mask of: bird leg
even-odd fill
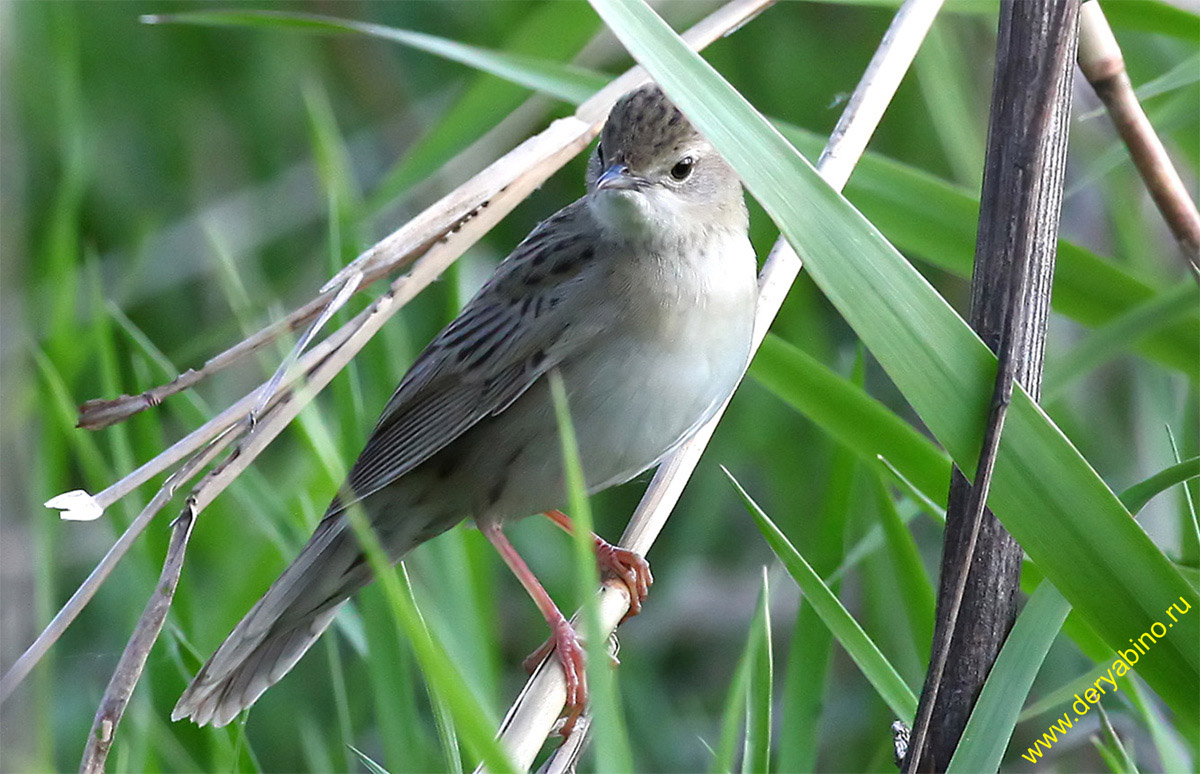
[[[612,545],[593,533],[598,565],[602,573],[618,580],[626,586],[631,606],[621,622],[640,613],[642,602],[647,598],[649,585],[654,582],[648,562],[643,557],[632,551]],[[528,672],[532,672],[556,646],[552,637],[544,643],[524,660],[523,665]],[[550,510],[543,514],[569,534],[574,534],[574,525],[568,516],[559,510]],[[614,655],[613,663],[619,663]]]
[[[646,559],[633,551],[613,545],[593,533],[592,537],[594,542],[598,565],[602,573],[622,581],[627,588],[630,601],[630,608],[625,618],[640,614],[642,603],[647,598],[649,586],[653,583],[653,577]],[[573,535],[575,530],[574,525],[568,516],[559,510],[548,510],[544,515],[567,532]]]
[[[576,632],[502,531],[498,524],[480,525],[481,531],[493,545],[533,600],[543,615],[551,631],[551,636],[544,647],[543,659],[551,651],[556,652],[563,670],[566,687],[566,706],[567,720],[561,733],[566,736],[586,706],[587,692],[585,669],[585,653]]]

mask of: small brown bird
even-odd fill
[[[564,381],[589,493],[627,481],[655,465],[706,421],[733,391],[748,362],[757,291],[755,257],[747,236],[748,218],[739,180],[726,162],[654,85],[627,94],[614,106],[589,163],[586,194],[539,225],[498,268],[482,289],[418,357],[385,408],[342,490],[353,494],[334,499],[306,547],[232,632],[187,688],[171,717],[224,726],[288,671],[328,626],[339,606],[372,576],[344,509],[351,503],[361,506],[392,561],[470,516],[531,595],[552,631],[549,642],[565,670],[569,711],[578,712],[586,700],[582,649],[573,629],[502,532],[503,523],[542,511],[570,531],[571,523],[557,510],[566,498],[557,422],[546,375],[556,370]],[[629,586],[632,613],[638,610],[652,578],[644,558],[595,538],[600,565]]]

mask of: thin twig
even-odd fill
[[[200,369],[189,370],[172,381],[139,394],[86,402],[80,409],[79,426],[88,429],[100,429],[122,421],[190,387],[264,347],[283,334],[294,331],[319,314],[351,273],[362,272],[361,289],[409,264],[456,233],[490,206],[494,208],[501,193],[531,172],[544,173],[542,182],[566,162],[548,166],[546,162],[568,148],[577,149],[591,141],[615,100],[648,78],[641,68],[631,68],[580,105],[573,117],[561,119],[539,134],[529,138],[358,256],[334,275],[314,299],[207,361]],[[775,0],[735,0],[730,6],[739,6],[726,22],[710,23],[714,13],[684,34],[691,44],[702,48],[742,23]]]
[[[225,432],[214,439],[203,451],[192,458],[172,474],[119,538],[37,638],[14,663],[0,681],[0,700],[4,702],[90,601],[112,571],[159,512],[170,502],[178,488],[217,457],[238,435],[227,427]]]
[[[509,181],[429,246],[406,274],[393,281],[388,291],[370,306],[305,354],[296,373],[281,380],[281,390],[271,401],[280,402],[291,385],[307,372],[308,380],[305,391],[289,398],[279,410],[268,409],[270,418],[259,423],[247,439],[194,493],[192,501],[197,514],[248,466],[282,429],[365,345],[380,327],[552,174],[585,147],[596,134],[612,105],[620,96],[648,79],[642,68],[634,68],[620,76],[579,107],[574,115],[555,121],[545,131],[529,139],[488,168]],[[245,419],[260,399],[261,387],[94,498],[106,507]],[[122,537],[81,588],[20,660],[21,672],[14,666],[3,679],[5,696],[15,688],[92,596],[146,524],[139,519]],[[693,47],[702,48],[745,23],[773,0],[734,0],[694,26],[684,37]],[[478,180],[487,170],[441,201],[457,207],[465,189],[477,190],[487,182]],[[389,253],[383,243],[396,244],[405,226],[363,255],[380,256]],[[382,269],[369,261],[357,264],[354,270],[364,269],[364,283]],[[428,210],[417,220],[434,221],[437,215]]]
[[[1097,0],[1086,0],[1080,10],[1078,61],[1081,70],[1107,109],[1115,127],[1125,144],[1153,200],[1187,258],[1193,265],[1200,266],[1200,213],[1138,100],[1127,72],[1121,50]]]
[[[817,169],[832,188],[843,188],[941,5],[943,0],[906,0],[874,55],[823,154]],[[710,420],[660,465],[621,538],[620,545],[643,555],[651,548],[685,487],[728,404],[728,399]],[[516,766],[528,770],[564,707],[565,693],[562,671],[549,659],[537,667],[501,722],[500,738]],[[793,249],[781,236],[774,245],[760,275],[753,348],[757,350],[803,264]],[[629,609],[629,599],[624,585],[609,580],[599,590],[597,609],[603,632],[612,632]]]
[[[288,405],[295,402],[293,395],[286,395],[263,414],[237,447],[199,483],[188,498],[180,514],[172,523],[171,537],[158,583],[131,635],[98,706],[80,767],[80,774],[102,774],[117,728],[143,670],[150,651],[157,640],[171,606],[196,518],[203,509],[215,496],[209,489],[223,490],[233,476],[228,475],[230,468],[245,469],[253,458],[286,426],[300,409]],[[256,453],[242,455],[253,447]]]
[[[964,518],[968,528],[968,539],[961,555],[944,627],[946,633],[934,651],[926,679],[926,688],[912,732],[905,769],[908,774],[914,774],[921,765],[930,726],[974,556],[1006,416],[1012,399],[1016,376],[1019,327],[1024,320],[1032,253],[1031,218],[1020,218],[1009,249],[1013,251],[1013,262],[1007,286],[996,291],[1005,294],[1005,313],[998,350],[998,365],[982,444]],[[1062,41],[1075,32],[1073,13],[1077,6],[1070,0],[1049,3],[1047,28],[1060,36],[1056,44],[1037,49],[1035,71],[1038,76],[1031,87],[1039,89],[1030,122],[1025,132],[1024,157],[1018,165],[1018,174],[1025,175],[1024,186],[1033,187],[1042,173],[1048,143],[1041,141],[1050,130],[1059,96],[1064,93],[1060,86],[1067,73],[1066,63],[1073,47]]]

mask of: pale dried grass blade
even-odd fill
[[[869,64],[819,162],[818,169],[831,186],[840,190],[845,184],[942,5],[944,0],[905,0]],[[728,405],[728,400],[711,420],[661,464],[637,507],[620,541],[621,546],[645,555],[661,531]],[[552,659],[539,665],[511,706],[500,726],[500,738],[517,766],[529,769],[564,706],[565,694],[562,671]],[[774,245],[760,275],[753,348],[757,350],[801,268],[800,258],[781,236]],[[628,611],[629,599],[623,585],[609,580],[599,590],[598,613],[604,632],[612,632]]]

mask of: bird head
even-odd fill
[[[746,230],[747,216],[739,178],[723,158],[670,101],[657,85],[651,84],[624,95],[613,108],[589,161],[587,183],[591,207],[605,227],[633,237],[647,232],[670,235],[678,229],[689,230],[718,227]]]

